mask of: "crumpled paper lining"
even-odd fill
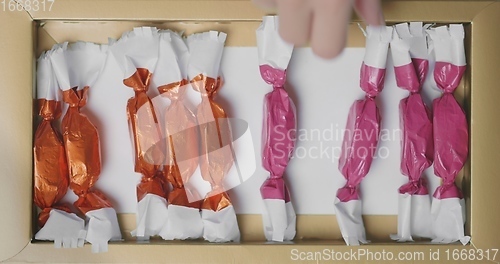
[[[35,239],[40,240],[47,240],[54,241],[54,248],[72,248],[83,247],[86,236],[86,233],[84,220],[79,217],[75,214],[67,211],[59,210],[54,208],[50,210],[46,223],[35,235]]]

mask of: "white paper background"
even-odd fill
[[[308,139],[298,142],[296,156],[290,163],[287,169],[286,176],[297,214],[334,214],[333,204],[335,195],[338,188],[342,187],[345,181],[338,169],[338,159],[332,159],[331,154],[332,147],[340,148],[342,141],[342,130],[345,126],[349,109],[354,100],[363,98],[364,94],[359,87],[359,70],[364,54],[364,48],[348,48],[334,61],[325,61],[314,56],[309,48],[300,48],[295,50],[288,71],[288,89],[297,107],[299,136],[304,137],[307,133]],[[102,173],[96,186],[106,194],[113,203],[118,213],[134,213],[136,209],[136,186],[141,176],[133,172],[133,151],[127,123],[126,110],[127,100],[134,94],[132,89],[124,86],[122,82],[123,77],[116,62],[109,57],[102,76],[90,90],[88,103],[83,112],[88,115],[97,127],[101,138],[102,162]],[[253,139],[257,169],[247,181],[230,191],[236,212],[240,214],[262,214],[263,205],[259,189],[268,174],[261,166],[261,140],[263,97],[272,90],[260,77],[256,47],[227,47],[224,52],[221,68],[225,82],[216,100],[223,105],[230,117],[239,118],[248,122]],[[398,204],[398,188],[408,180],[399,171],[400,155],[399,134],[392,136],[394,130],[399,128],[399,101],[408,94],[396,86],[392,64],[392,58],[388,58],[388,66],[385,89],[377,99],[382,114],[382,128],[390,132],[390,141],[380,141],[379,149],[384,148],[381,154],[389,156],[385,159],[376,158],[369,173],[361,185],[364,214],[397,214]],[[333,126],[333,140],[325,140],[311,139],[311,132],[328,130]],[[312,155],[318,155],[319,151],[312,148],[321,146],[329,148],[329,157],[325,156],[318,158],[304,157],[304,151],[312,150]],[[422,93],[428,104],[441,93],[430,88],[430,81]],[[439,183],[439,179],[433,175],[432,167],[425,172],[430,182],[431,195]],[[205,183],[197,172],[192,181],[204,184],[205,191],[209,189],[209,185]],[[70,203],[77,198],[70,190],[64,199]],[[156,87],[150,87],[151,96],[157,95]],[[190,98],[198,99],[196,92],[190,90]],[[251,170],[242,173],[251,174]],[[233,165],[232,173],[236,173]]]

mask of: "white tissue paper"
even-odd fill
[[[59,87],[64,90],[68,90],[75,87],[80,90],[87,86],[92,87],[96,81],[104,66],[107,56],[108,46],[85,42],[77,42],[70,45],[66,42],[61,44],[56,44],[51,56],[51,62]],[[87,226],[87,236],[86,240],[92,244],[92,252],[107,252],[107,242],[110,240],[121,240],[121,235],[115,211],[113,208],[104,208],[102,209],[87,212],[87,219],[89,220]],[[98,233],[103,233],[99,239],[95,238]],[[108,236],[108,233],[113,235]]]
[[[470,242],[470,237],[464,235],[464,225],[466,220],[465,213],[465,199],[453,198],[438,199],[433,196],[431,209],[433,238],[432,242],[437,243],[451,243],[459,241],[464,245]],[[426,31],[432,40],[436,62],[446,62],[458,66],[466,66],[466,61],[464,43],[465,34],[463,25],[459,24],[452,24],[448,26],[441,26],[436,28],[432,28]]]
[[[153,82],[157,87],[174,83],[187,79],[187,68],[189,57],[189,52],[186,44],[182,36],[175,32],[167,31],[160,31],[159,57],[155,72],[158,73],[153,76]],[[201,238],[203,235],[203,223],[201,217],[201,213],[199,208],[188,207],[168,204],[168,220],[164,228],[159,234],[164,240],[171,240],[180,239],[180,240]],[[186,165],[186,161],[178,160],[177,164],[181,173],[187,171],[181,167]],[[174,134],[182,131],[175,131],[169,130],[169,132]],[[169,100],[165,96],[161,96],[162,100]],[[188,188],[186,181],[184,184],[185,188]],[[189,89],[185,86],[180,89]],[[198,157],[194,157],[197,163]],[[197,191],[185,189],[187,191]],[[165,108],[160,111],[165,111]],[[176,147],[174,142],[174,149]],[[199,195],[195,195],[197,198]]]
[[[181,36],[178,33],[167,30],[160,30],[158,40],[159,40],[158,49],[158,60],[155,69],[155,73],[152,77],[152,83],[155,88],[173,83],[178,82],[187,77],[186,66],[187,68],[187,61],[189,58],[189,52],[185,43]]]
[[[279,18],[276,16],[265,16],[260,26],[256,31],[259,61],[259,65],[269,65],[276,69],[286,70],[292,56],[294,46],[284,41],[280,36],[278,32],[279,28]],[[292,201],[285,203],[285,200],[277,199],[264,199],[263,218],[263,224],[266,240],[280,242],[293,240],[296,233],[296,216]]]
[[[386,67],[387,58],[389,42],[391,41],[393,32],[393,27],[382,27],[368,26],[366,29],[366,49],[365,53],[364,60],[365,65],[376,68],[381,69],[385,69]]]
[[[54,241],[54,245],[57,249],[61,247],[70,248],[83,247],[86,233],[84,225],[84,220],[79,217],[75,214],[56,209],[52,209],[49,214],[49,217],[45,225],[35,234],[35,239],[40,240],[47,240]],[[60,94],[50,61],[50,56],[53,50],[42,53],[38,60],[37,71],[37,99],[43,99],[60,101]]]
[[[256,31],[259,61],[259,65],[267,64],[277,69],[287,69],[291,58],[294,47],[293,45],[286,42],[281,38],[278,32],[279,28],[279,18],[276,16],[265,16],[260,26]]]
[[[262,214],[263,218],[263,222],[264,232],[266,240],[278,242],[289,241],[293,240],[296,234],[296,214],[293,206],[291,202],[285,203],[285,200],[273,199],[264,199],[264,203],[265,207]]]
[[[432,230],[431,201],[429,195],[420,195],[398,194],[398,233],[390,235],[391,239],[401,242],[413,241],[413,237],[426,238],[433,238]]]
[[[86,86],[92,87],[97,80],[104,66],[107,55],[108,45],[101,45],[88,42],[78,42],[70,44],[66,42],[55,45],[50,58],[59,87],[63,90],[68,90],[77,86],[79,91]]]
[[[51,50],[47,51],[48,52],[43,52],[37,61],[38,62],[37,67],[37,99],[43,99],[60,101],[60,94],[52,67],[50,62],[50,58]]]
[[[158,61],[159,42],[158,39],[159,37],[157,28],[151,27],[137,27],[131,31],[123,33],[120,39],[117,40],[109,39],[110,51],[111,53],[118,63],[124,75],[124,79],[129,77],[135,73],[137,68],[144,68],[153,73]]]
[[[398,233],[390,235],[391,239],[401,242],[413,241],[413,237],[428,238],[432,237],[430,208],[431,210],[431,200],[429,194],[425,195],[420,195],[398,194]],[[412,59],[428,59],[427,40],[425,32],[425,27],[422,22],[411,22],[410,24],[406,23],[396,24],[393,38],[390,44],[390,48],[392,56],[394,67],[404,66],[412,63]]]
[[[202,220],[200,210],[196,208],[187,207],[183,206],[179,206],[170,204],[168,207],[169,216],[167,221],[166,226],[159,235],[166,240],[173,240],[178,239],[180,240],[201,238],[203,235],[204,224]]]
[[[454,198],[441,199],[433,198],[431,210],[432,218],[432,228],[434,236],[433,243],[440,243],[447,244],[459,241],[464,245],[468,244],[470,240],[470,237],[464,235],[464,225],[466,217],[465,214],[465,203],[464,199]]]
[[[55,209],[51,209],[48,220],[42,228],[35,234],[35,239],[40,240],[45,240],[54,241],[55,248],[72,248],[83,247],[86,236],[85,224],[84,220],[79,217],[75,214]]]
[[[188,36],[187,41],[190,54],[188,68],[188,75],[190,80],[200,74],[216,79],[219,75],[220,62],[222,58],[223,50],[227,36],[224,32],[210,31],[209,32],[199,33]]]
[[[366,239],[366,235],[363,221],[362,216],[362,204],[361,200],[353,200],[346,202],[341,202],[336,196],[334,204],[335,212],[342,236],[345,242],[349,246],[359,246],[361,242],[362,244],[366,244],[370,242]]]
[[[224,32],[210,31],[209,32],[199,33],[191,35],[187,38],[187,43],[190,55],[188,67],[188,76],[190,80],[201,74],[208,77],[216,79],[220,76],[219,74],[220,64],[222,57],[224,45],[227,36]],[[240,233],[235,212],[232,204],[219,211],[215,211],[202,209],[202,219],[204,227],[203,236],[207,241],[214,242],[239,242],[240,238]]]
[[[443,62],[447,62],[457,66],[466,66],[466,61],[464,43],[464,37],[465,35],[463,25],[457,24],[450,24],[448,30],[448,26],[441,26],[436,28],[432,28],[426,31],[432,40],[433,44],[434,52],[436,61]]]
[[[109,48],[111,53],[116,60],[123,73],[123,78],[126,79],[133,75],[139,67],[146,69],[153,74],[153,79],[157,79],[162,76],[155,76],[154,72],[159,63],[158,59],[159,49],[159,36],[157,28],[153,27],[137,27],[132,30],[123,34],[120,39],[116,40],[109,39],[110,46]],[[168,216],[167,206],[168,202],[165,198],[154,194],[148,194],[137,204],[136,221],[136,229],[131,232],[132,236],[136,237],[140,240],[148,240],[152,236],[159,235],[163,228],[165,227]],[[138,120],[145,122],[151,121],[147,120]],[[159,138],[153,142],[158,142]]]
[[[144,198],[138,202],[137,206],[136,221],[136,230],[131,231],[131,235],[138,238],[140,240],[148,240],[152,236],[160,235],[161,231],[165,228],[165,224],[168,218],[167,205],[167,200],[164,198],[154,194],[146,194]]]
[[[240,233],[236,218],[236,214],[232,205],[231,205],[219,211],[215,212],[211,210],[202,209],[202,217],[204,226],[204,230],[203,235],[204,239],[211,242],[240,242]]]
[[[120,241],[122,238],[115,210],[112,208],[104,208],[100,209],[87,212],[86,216],[87,220],[87,233],[86,240],[92,244],[92,253],[107,252],[108,250],[108,241]]]
[[[341,202],[336,196],[334,203],[334,207],[336,216],[343,238],[347,245],[358,246],[360,243],[365,244],[371,242],[366,239],[366,234],[362,217],[362,200],[353,200],[346,202]],[[387,56],[388,52],[388,47],[393,35],[393,28],[381,26],[377,27],[373,26],[368,26],[366,29],[366,47],[364,59],[364,64],[368,66],[380,69],[386,69]]]

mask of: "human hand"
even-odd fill
[[[258,5],[264,8],[276,8],[278,12],[280,21],[280,34],[285,41],[298,45],[310,44],[314,53],[323,58],[331,58],[335,57],[341,53],[346,43],[348,26],[350,21],[353,7],[357,14],[367,23],[371,25],[385,25],[380,0],[252,0]]]

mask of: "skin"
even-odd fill
[[[328,59],[336,57],[341,53],[345,46],[347,35],[348,25],[351,19],[352,9],[367,23],[371,25],[385,25],[380,0],[252,0],[259,6],[265,9],[274,9],[278,11],[280,22],[280,34],[284,40],[299,46],[310,44],[314,53],[321,57]]]

